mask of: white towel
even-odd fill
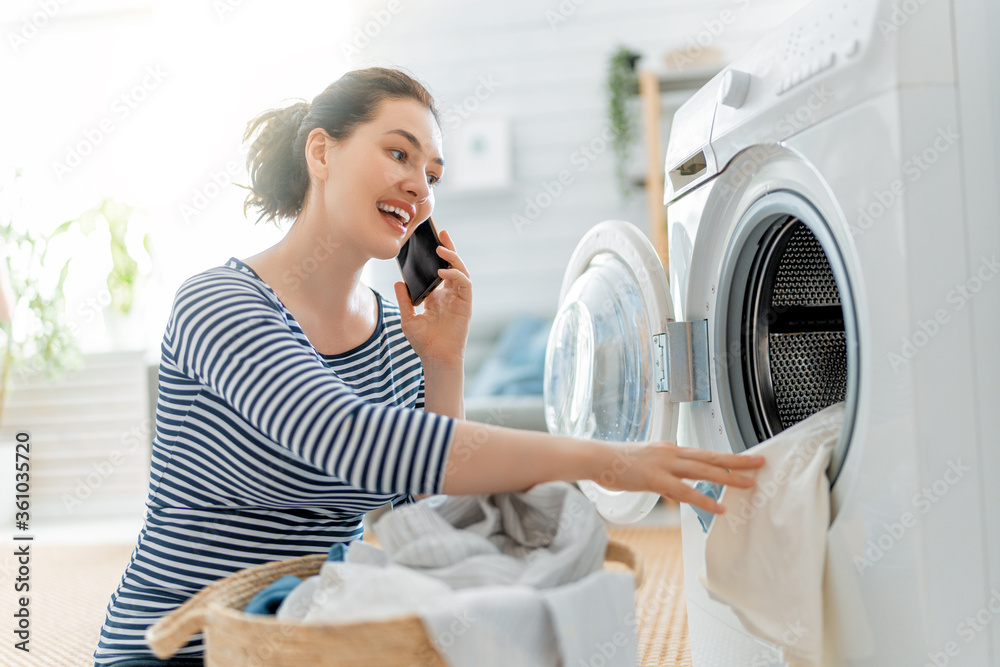
[[[554,481],[520,493],[430,498],[389,512],[373,526],[384,551],[362,542],[351,544],[345,563],[324,563],[320,574],[297,587],[278,610],[278,619],[310,622],[369,619],[419,614],[437,650],[452,667],[543,667],[586,664],[633,667],[637,661],[634,607],[634,581],[630,574],[602,570],[608,535],[592,504],[573,485]]]
[[[826,471],[843,424],[844,404],[838,402],[753,448],[751,453],[765,456],[766,464],[755,472],[756,484],[751,490],[727,486],[721,500],[728,511],[714,521],[706,539],[705,569],[699,576],[712,598],[730,606],[749,632],[782,648],[791,665],[818,665],[823,649],[823,588],[828,526],[830,522],[829,483]]]

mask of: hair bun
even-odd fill
[[[280,218],[294,218],[300,209],[309,183],[304,160],[298,160],[294,154],[298,134],[303,123],[309,114],[310,104],[303,99],[288,106],[263,112],[248,123],[243,138],[245,142],[253,138],[247,154],[246,164],[250,180],[249,193],[244,203],[244,213],[251,207],[260,208],[262,216],[276,221]]]

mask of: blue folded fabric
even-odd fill
[[[340,542],[336,542],[331,546],[326,561],[342,562],[345,560],[346,554],[349,547],[349,543]]]
[[[257,593],[248,603],[243,611],[248,614],[271,615],[275,614],[279,606],[295,587],[302,583],[302,579],[293,575],[285,575]]]
[[[264,615],[274,615],[281,604],[294,588],[303,582],[302,578],[292,575],[285,575],[260,591],[249,601],[244,609],[244,613]],[[350,543],[336,542],[331,546],[326,561],[344,562],[345,558]]]
[[[720,497],[724,486],[720,484],[701,480],[694,484],[695,490],[717,501]],[[707,533],[716,515],[695,505],[691,505],[702,527],[703,532]]]

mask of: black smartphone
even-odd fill
[[[430,216],[426,221],[420,223],[397,255],[397,259],[403,279],[407,287],[412,304],[417,307],[442,281],[437,272],[443,268],[451,268],[450,264],[437,255],[436,248],[441,245],[433,220]]]

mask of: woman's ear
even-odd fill
[[[305,147],[305,156],[308,170],[311,176],[325,181],[329,173],[330,168],[328,151],[338,143],[321,128],[314,128],[308,136]]]

